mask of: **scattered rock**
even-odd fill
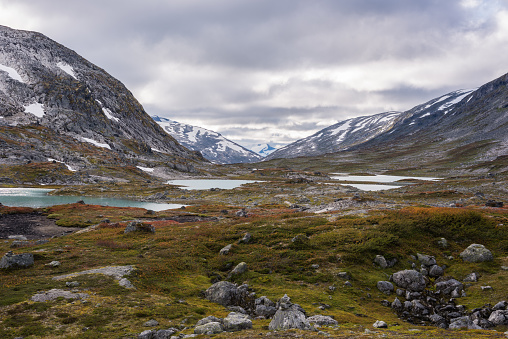
[[[150,224],[137,221],[131,221],[127,226],[124,231],[124,233],[137,232],[144,232],[155,233],[155,228],[154,226]]]
[[[136,337],[139,339],[168,339],[172,338],[172,336],[178,332],[178,330],[174,328],[169,328],[171,329],[161,330],[148,330],[144,331]]]
[[[435,257],[433,256],[417,253],[417,259],[424,265],[429,267],[437,264]]]
[[[219,281],[208,288],[205,292],[205,298],[210,301],[220,304],[226,307],[231,306],[240,306],[250,312],[254,307],[254,299],[250,295],[246,284],[239,286],[233,283],[225,281]]]
[[[316,324],[320,326],[335,326],[339,324],[336,320],[329,316],[319,315],[315,315],[308,318],[307,317],[307,322],[310,324]]]
[[[24,253],[15,255],[12,251],[8,251],[0,260],[0,269],[5,269],[26,268],[32,266],[34,263],[34,259],[33,254],[29,253]]]
[[[241,313],[240,313],[233,312],[229,313],[227,317],[223,319],[223,326],[225,331],[238,331],[246,329],[251,329],[252,327],[252,322],[249,318],[249,316]]]
[[[58,267],[62,264],[58,261],[51,261],[50,263],[46,264],[46,266],[57,267]]]
[[[74,277],[87,274],[103,274],[112,277],[117,280],[121,280],[125,275],[129,275],[131,272],[135,270],[134,266],[130,265],[124,266],[108,266],[96,269],[94,269],[78,272],[52,277],[53,280],[60,280]]]
[[[388,281],[379,281],[378,280],[377,285],[378,290],[387,295],[390,295],[393,291],[394,293],[394,287],[392,283]]]
[[[81,284],[77,281],[73,281],[71,282],[66,282],[66,286],[69,287],[73,288],[81,286],[79,285]]]
[[[278,301],[278,309],[269,325],[269,330],[279,330],[296,329],[309,330],[310,326],[306,319],[305,314],[299,305],[291,303],[290,299],[286,294]]]
[[[118,284],[123,287],[129,289],[135,289],[135,287],[127,278],[123,278],[119,280]]]
[[[387,323],[383,321],[377,320],[373,325],[374,328],[386,328],[388,327]]]
[[[394,273],[392,277],[394,283],[399,287],[412,291],[420,292],[424,290],[426,286],[426,281],[421,273],[414,270],[405,270]]]
[[[72,293],[72,292],[59,289],[52,289],[48,291],[36,294],[35,295],[31,297],[31,300],[35,302],[41,302],[52,301],[56,299],[61,297],[67,299],[83,299],[88,297],[89,295],[86,293]]]
[[[312,264],[311,267],[313,269],[318,269],[320,267],[319,264]]]
[[[489,291],[494,289],[490,286],[481,286],[481,290],[484,291]]]
[[[477,282],[479,277],[476,273],[472,272],[474,273],[471,273],[465,277],[463,281],[466,282]]]
[[[493,256],[490,250],[486,249],[484,245],[478,244],[472,244],[464,250],[460,255],[464,261],[477,263],[478,262],[492,261],[493,260]]]
[[[209,322],[201,325],[197,325],[194,330],[194,334],[200,334],[209,335],[218,334],[223,332],[223,328],[220,322]]]
[[[344,286],[348,287],[352,287],[353,286],[351,282],[347,281],[344,283]]]
[[[430,267],[428,274],[430,277],[435,278],[442,276],[444,274],[444,270],[441,266],[435,265],[434,265]]]
[[[143,326],[148,327],[154,327],[159,325],[159,322],[153,319],[146,321],[143,325]]]
[[[376,264],[383,269],[387,268],[388,266],[387,262],[384,256],[380,255],[376,255],[375,260],[374,258],[374,263]]]
[[[492,323],[494,326],[503,325],[508,325],[508,311],[506,310],[497,310],[492,312],[488,319],[488,321]]]
[[[248,267],[246,263],[245,262],[241,262],[231,271],[229,275],[230,277],[234,275],[239,275],[247,271]]]
[[[222,321],[221,319],[214,316],[209,316],[199,320],[196,324],[196,326],[200,326],[208,323],[215,322],[221,323]]]
[[[505,301],[501,301],[499,302],[492,308],[494,311],[499,310],[506,310],[506,309],[508,305],[508,303]]]
[[[246,244],[250,242],[252,238],[252,235],[249,233],[245,233],[243,237],[239,241],[239,243],[244,243]]]
[[[448,247],[448,241],[444,238],[440,238],[437,242],[438,246],[442,248],[443,248],[443,249]]]
[[[246,209],[240,209],[242,210],[238,210],[235,214],[237,215],[235,216],[242,217],[246,217],[248,216],[248,212],[247,214]]]
[[[462,316],[464,317],[460,317],[452,319],[449,326],[450,329],[482,329],[481,327],[473,323],[469,316]]]
[[[337,277],[345,280],[349,280],[351,279],[351,275],[347,272],[338,272],[337,275]]]
[[[464,287],[462,283],[455,279],[451,278],[451,279],[445,281],[441,281],[435,284],[436,290],[437,291],[441,292],[446,295],[450,295],[453,291],[459,292],[463,290]]]
[[[29,240],[25,237],[27,236],[21,235],[9,235],[8,238],[9,239],[17,240],[22,241],[26,241]],[[0,206],[2,206],[1,203]]]
[[[254,305],[255,303],[255,314],[256,316],[263,317],[267,319],[272,317],[276,312],[277,310],[275,306],[276,306],[276,304],[265,296],[261,296],[261,297],[256,299]]]
[[[225,255],[229,254],[230,249],[231,251],[232,245],[233,244],[230,244],[222,248],[219,252],[220,255]]]

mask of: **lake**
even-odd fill
[[[439,178],[410,176],[381,175],[368,176],[350,175],[337,175],[335,176],[331,176],[331,179],[342,181],[365,182],[373,182],[384,183],[382,184],[353,184],[347,183],[345,185],[354,187],[364,191],[377,191],[400,188],[405,185],[385,185],[385,183],[396,183],[401,180],[412,180],[435,181],[441,179]]]
[[[86,204],[107,206],[124,207],[132,207],[143,208],[149,210],[159,211],[178,208],[185,206],[180,204],[172,204],[145,202],[136,201],[124,199],[110,198],[74,196],[57,196],[47,195],[52,189],[24,188],[0,188],[0,203],[6,206],[21,207],[30,207],[35,208],[46,207],[56,205],[75,203],[82,199]]]
[[[250,183],[259,182],[261,181],[247,180],[239,180],[217,179],[184,179],[180,180],[171,180],[167,182],[167,184],[179,186],[183,189],[190,190],[208,190],[212,188],[227,189],[233,189],[242,185]]]

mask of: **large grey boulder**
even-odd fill
[[[32,266],[34,263],[34,259],[33,254],[29,253],[15,254],[11,251],[8,251],[0,260],[0,269],[26,268]]]
[[[410,291],[420,292],[424,290],[426,286],[426,282],[424,276],[420,272],[413,270],[405,270],[394,273],[392,277],[393,281],[398,287],[406,289]]]
[[[493,256],[490,250],[486,249],[484,245],[478,244],[472,244],[466,248],[460,255],[464,261],[477,263],[478,262],[492,261],[493,260]]]
[[[218,334],[223,332],[223,328],[220,322],[209,322],[202,325],[197,325],[194,330],[195,335],[196,334],[202,334],[209,335]]]
[[[374,328],[387,328],[388,326],[386,322],[379,320],[377,320],[373,325]]]
[[[375,260],[374,258],[374,263],[378,265],[380,268],[384,269],[388,267],[388,264],[384,256],[380,255],[376,255]]]
[[[228,244],[228,245],[222,248],[219,252],[220,255],[228,255],[232,247],[232,244]]]
[[[482,329],[481,327],[473,323],[469,316],[464,316],[462,317],[455,318],[450,321],[449,329]]]
[[[418,259],[423,265],[428,266],[436,265],[437,264],[436,260],[434,256],[427,255],[419,253],[417,253],[417,257]]]
[[[223,319],[223,326],[225,331],[240,331],[246,329],[251,329],[252,327],[252,321],[250,320],[248,315],[240,313],[234,312],[230,312],[227,317]]]
[[[124,230],[124,233],[137,232],[142,232],[155,233],[155,228],[154,226],[150,224],[137,221],[133,221],[128,224]]]
[[[214,316],[209,316],[199,320],[196,324],[196,326],[200,326],[211,322],[216,322],[221,323],[222,321],[221,319]]]
[[[255,315],[258,316],[266,318],[271,318],[276,312],[277,311],[275,303],[269,299],[265,296],[261,296],[261,297],[256,299],[254,305],[255,303]]]
[[[319,315],[315,315],[307,318],[307,322],[310,324],[316,324],[322,326],[334,326],[338,325],[338,321],[329,316]]]
[[[508,310],[497,310],[493,312],[489,315],[488,321],[490,321],[494,326],[501,325],[508,325]]]
[[[279,300],[278,305],[279,305],[278,309],[269,325],[269,330],[279,330],[296,329],[309,330],[310,326],[308,322],[304,313],[299,305],[291,303],[290,299],[286,294]]]
[[[390,295],[393,291],[394,293],[394,287],[392,283],[388,281],[379,281],[378,280],[377,285],[378,290],[387,295]]]
[[[453,291],[460,292],[462,291],[464,287],[462,283],[455,279],[450,279],[448,280],[439,282],[435,284],[436,290],[437,291],[447,295],[452,293]]]
[[[220,304],[226,307],[231,306],[240,306],[250,312],[252,312],[254,305],[254,298],[249,293],[249,289],[248,285],[244,284],[239,286],[233,283],[225,281],[221,281],[214,284],[208,288],[205,292],[205,298],[210,301]]]
[[[432,265],[429,270],[429,271],[428,275],[433,278],[436,278],[442,276],[444,273],[444,269],[440,266],[436,265]]]
[[[171,329],[161,330],[146,330],[141,333],[137,336],[137,339],[169,339],[175,334],[179,331],[178,330],[174,328],[169,328]]]
[[[244,273],[247,271],[248,267],[246,263],[245,262],[241,262],[230,272],[229,276],[239,275]]]

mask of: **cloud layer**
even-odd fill
[[[340,120],[392,110],[405,110],[432,98],[456,89],[477,87],[507,72],[505,57],[508,53],[508,4],[506,0],[414,0],[363,0],[347,1],[325,0],[306,1],[302,0],[190,0],[100,1],[74,2],[59,0],[0,0],[0,23],[14,28],[36,30],[69,47],[124,82],[145,107],[148,112],[214,130],[244,145],[266,142],[284,144],[309,135]]]

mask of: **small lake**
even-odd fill
[[[119,207],[131,207],[142,208],[157,211],[179,208],[185,205],[177,204],[167,204],[161,203],[143,202],[124,199],[93,197],[71,196],[57,196],[47,195],[48,192],[53,191],[50,189],[24,188],[0,188],[0,203],[6,206],[19,207],[30,207],[35,208],[46,207],[65,204],[75,203],[82,199],[86,204]]]
[[[248,180],[239,180],[217,179],[183,179],[181,180],[171,180],[167,182],[167,184],[179,186],[183,189],[190,190],[208,190],[212,188],[227,189],[233,189],[245,184],[253,183],[260,181]]]
[[[434,181],[439,180],[440,178],[408,176],[382,175],[367,176],[351,175],[337,175],[335,176],[331,176],[331,179],[341,181],[364,182],[372,182],[383,183],[381,184],[352,184],[348,183],[344,185],[346,185],[354,187],[364,191],[377,191],[400,188],[405,185],[387,185],[384,183],[396,183],[401,180],[411,180]]]

